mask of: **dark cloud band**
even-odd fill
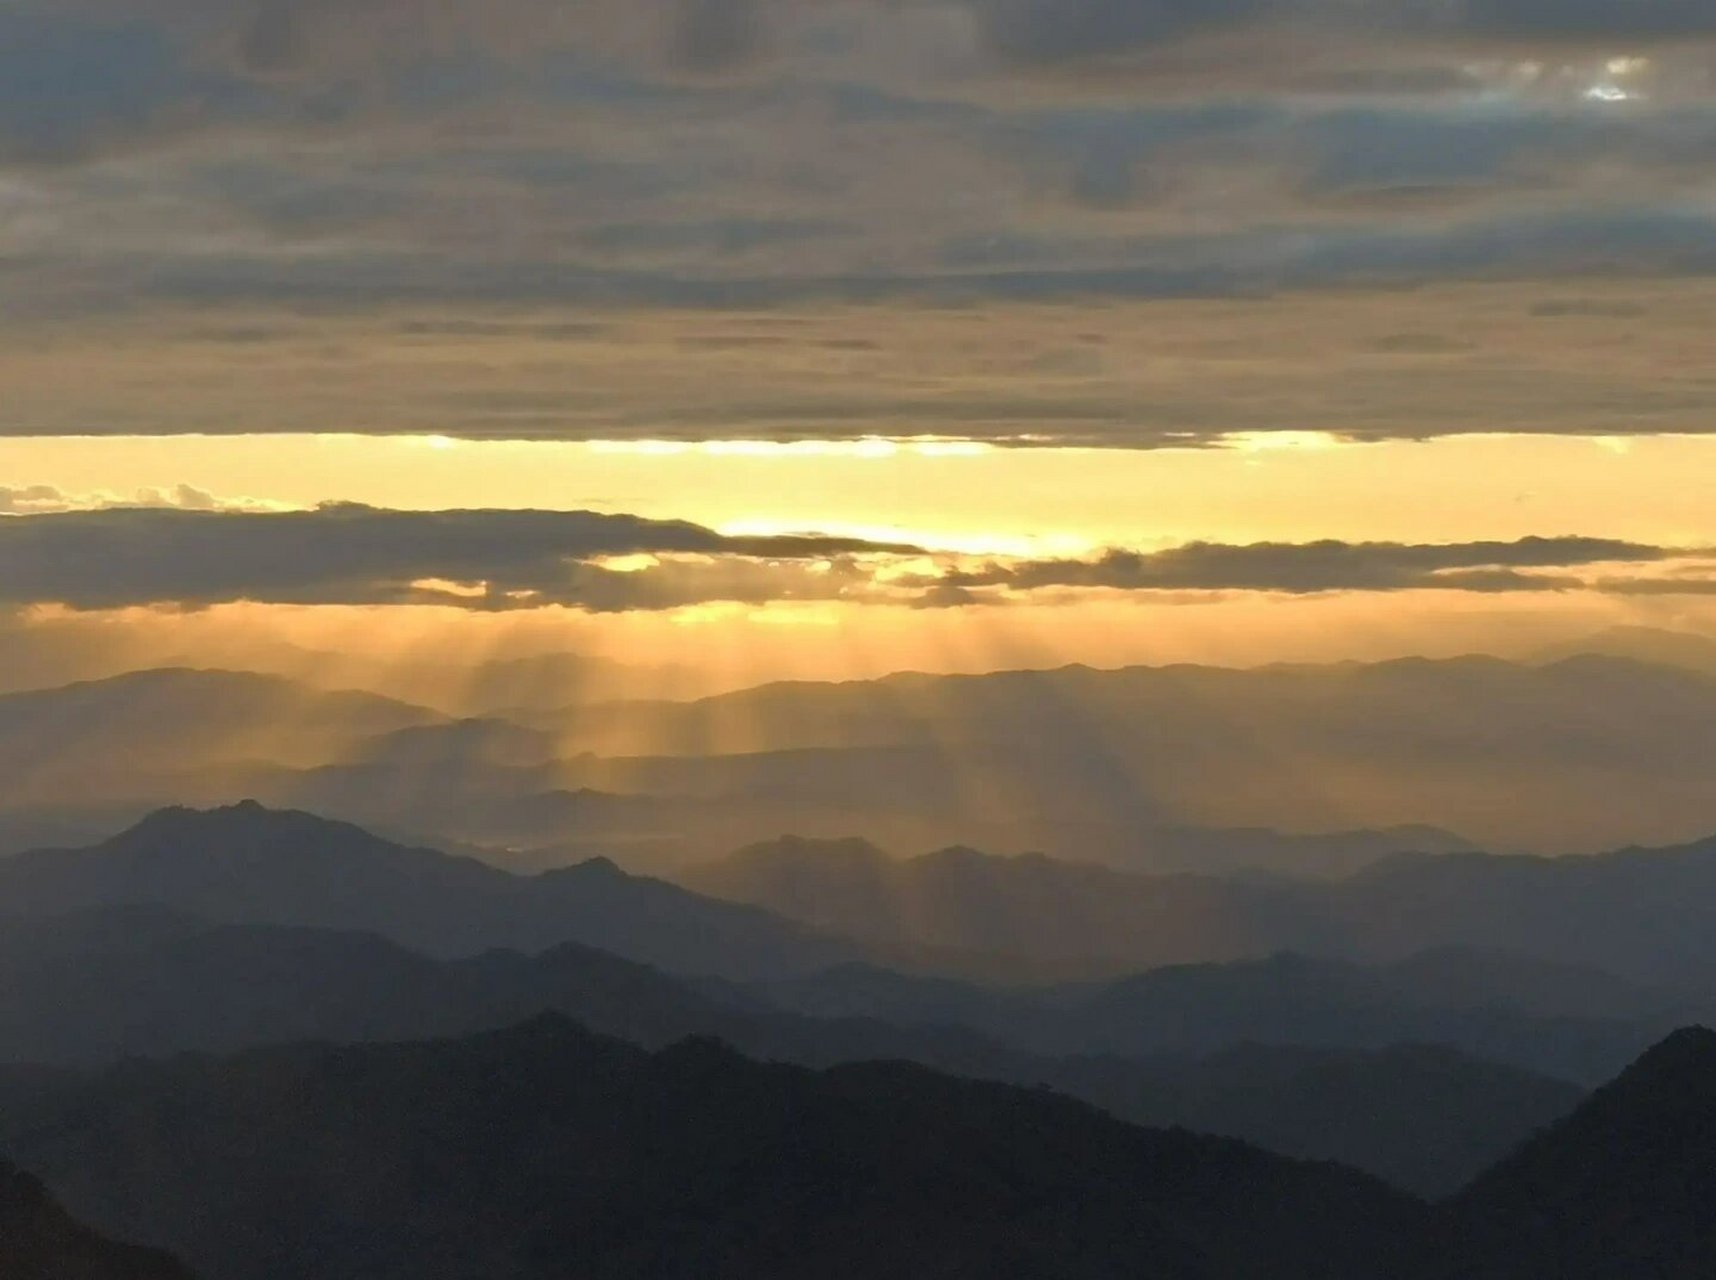
[[[854,555],[911,555],[915,548],[825,537],[727,537],[697,525],[587,512],[495,511],[403,512],[337,504],[306,512],[246,514],[158,509],[116,509],[0,518],[0,602],[62,604],[83,610],[169,603],[193,607],[243,601],[308,604],[449,604],[472,609],[501,610],[560,605],[603,611],[671,608],[712,601],[764,602],[810,594],[838,596]],[[628,570],[607,563],[629,557],[670,557],[674,562]]]
[[[1161,595],[1246,592],[1302,595],[1347,592],[1455,591],[1482,594],[1587,590],[1618,594],[1708,594],[1713,582],[1700,568],[1677,576],[1659,571],[1705,552],[1594,538],[1546,538],[1442,545],[1327,543],[1238,545],[1199,543],[1151,553],[1115,550],[1093,560],[1012,560],[973,565],[904,545],[817,536],[728,537],[698,525],[583,512],[501,511],[406,512],[330,505],[313,511],[278,513],[129,507],[0,517],[0,606],[58,604],[86,611],[156,605],[193,608],[238,602],[310,605],[442,605],[480,611],[512,611],[557,606],[596,612],[660,611],[713,603],[835,602],[940,608],[974,606],[1092,591]]]
[[[1096,560],[1047,560],[994,564],[978,571],[949,573],[940,585],[956,589],[1002,588],[1028,592],[1058,587],[1128,591],[1245,591],[1298,594],[1356,591],[1452,590],[1483,593],[1577,589],[1583,584],[1577,579],[1534,572],[1549,569],[1564,570],[1602,564],[1646,565],[1687,556],[1687,551],[1622,541],[1590,538],[1529,538],[1515,542],[1477,542],[1442,545],[1324,541],[1315,543],[1234,545],[1195,543],[1154,553],[1115,550]]]

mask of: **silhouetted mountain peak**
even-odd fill
[[[1716,1108],[1716,1031],[1705,1027],[1688,1027],[1675,1032],[1648,1051],[1604,1091],[1613,1099],[1631,1094],[1656,1098],[1671,1097],[1682,1103],[1695,1103]]]
[[[965,869],[989,866],[1004,860],[971,847],[960,845],[936,850],[915,860],[920,866],[947,869],[961,868]]]
[[[514,1025],[488,1033],[485,1038],[496,1044],[578,1044],[588,1042],[604,1042],[608,1039],[590,1031],[581,1024],[565,1014],[554,1010],[545,1010]]]
[[[271,809],[251,798],[228,805],[203,810],[187,806],[170,806],[154,811],[140,820],[118,838],[135,836],[177,835],[192,832],[202,834],[214,832],[226,833],[263,828],[278,828],[287,824],[298,826],[314,824],[355,832],[358,828],[301,811]]]
[[[285,677],[257,672],[204,668],[188,665],[150,668],[126,672],[103,678],[79,681],[63,686],[60,690],[137,689],[202,685],[213,686],[264,688],[290,688],[294,682]]]
[[[160,849],[164,851],[216,853],[243,849],[251,852],[276,849],[295,855],[318,849],[338,848],[344,851],[392,846],[360,827],[299,810],[271,809],[252,799],[208,810],[177,806],[155,811],[102,846],[112,850]]]
[[[114,839],[83,850],[33,850],[0,861],[0,902],[13,911],[50,914],[97,907],[160,904],[213,921],[304,926],[379,934],[407,948],[444,956],[473,955],[497,947],[535,952],[566,942],[580,942],[675,971],[743,977],[819,968],[859,956],[859,945],[819,933],[755,907],[707,898],[665,882],[633,876],[604,859],[535,876],[518,875],[467,857],[393,843],[359,827],[310,814],[247,803],[214,810],[161,809]]]
[[[614,879],[628,879],[627,873],[611,858],[604,856],[596,856],[575,864],[570,870],[587,876]]]
[[[728,1070],[746,1063],[747,1059],[727,1041],[712,1035],[696,1035],[684,1038],[660,1050],[655,1056],[658,1064],[679,1075],[705,1075]]]

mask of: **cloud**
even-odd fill
[[[1239,592],[1298,595],[1350,592],[1454,591],[1478,594],[1591,591],[1612,594],[1707,594],[1713,589],[1703,551],[1593,538],[1563,537],[1438,545],[1342,543],[1228,545],[1197,543],[1156,552],[1113,550],[1094,560],[1020,559],[977,563],[901,545],[822,535],[731,537],[694,524],[582,512],[516,511],[406,512],[345,504],[277,514],[174,507],[44,511],[55,500],[49,490],[0,499],[20,514],[0,517],[0,607],[56,604],[87,612],[139,606],[198,608],[233,602],[308,605],[434,605],[484,612],[513,612],[555,606],[595,613],[674,610],[697,605],[811,602],[955,609],[1095,591],[1214,596]]]
[[[143,488],[124,495],[110,492],[71,493],[52,485],[0,486],[0,516],[27,516],[113,509],[161,509],[208,512],[253,513],[281,510],[281,505],[258,499],[221,497],[188,484],[181,484],[168,489]]]
[[[1450,590],[1485,594],[1583,589],[1586,582],[1568,574],[1546,575],[1529,571],[1619,564],[1651,565],[1685,557],[1693,552],[1609,539],[1567,537],[1450,544],[1353,543],[1332,541],[1304,544],[1263,543],[1250,545],[1195,543],[1156,552],[1113,550],[1094,560],[1053,559],[991,564],[983,569],[952,572],[938,580],[937,589],[968,593],[952,603],[968,603],[974,590],[1001,588],[1018,593],[1058,588],[1146,592],[1264,592],[1284,594]]]
[[[442,604],[481,610],[506,610],[559,605],[596,611],[673,608],[703,602],[836,598],[865,580],[852,561],[859,555],[917,555],[915,548],[820,536],[728,537],[694,524],[582,512],[506,511],[403,512],[352,505],[329,505],[310,511],[261,514],[179,509],[110,509],[0,518],[0,603],[54,603],[85,610],[161,604],[196,607],[240,601],[306,604]]]
[[[508,303],[472,272],[473,297],[342,307],[256,284],[247,301],[187,306],[136,298],[95,327],[0,321],[1,435],[255,434],[333,431],[493,440],[852,440],[930,436],[1005,445],[1142,449],[1220,445],[1237,434],[1314,430],[1347,440],[1420,439],[1469,433],[1555,433],[1608,437],[1705,430],[1716,418],[1716,388],[1701,357],[1716,319],[1716,293],[1705,278],[1594,281],[1548,286],[1529,280],[1443,288],[1362,288],[1254,295],[1184,304],[1180,299],[989,299],[931,308],[909,297],[859,306],[789,305],[747,312]]]
[[[167,29],[119,11],[105,16],[65,17],[47,6],[0,5],[0,165],[62,164],[85,160],[112,146],[135,146],[143,140],[175,132],[211,116],[237,120],[255,115],[263,96],[239,79],[217,69],[198,66]]]
[[[1051,0],[971,0],[989,41],[1001,56],[1022,62],[1111,61],[1121,54],[1263,29],[1314,33],[1320,40],[1351,45],[1388,40],[1436,44],[1457,40],[1469,51],[1473,45],[1547,47],[1613,42],[1650,44],[1716,35],[1716,5],[1709,0],[1349,0]]]
[[[759,0],[678,0],[671,47],[677,64],[689,70],[701,72],[724,72],[750,63],[759,53],[765,41],[762,6]]]
[[[987,0],[976,6],[991,44],[1002,56],[1019,61],[1053,61],[1112,57],[1116,51],[1172,42],[1204,33],[1252,24],[1290,6],[1278,0]]]
[[[1592,386],[1583,360],[1558,384],[1550,355],[1476,351],[1440,385],[1335,394],[1321,407],[1201,368],[1174,384],[1177,356],[1140,366],[1013,352],[1009,335],[971,359],[991,375],[902,372],[890,382],[826,375],[803,351],[706,378],[673,404],[655,397],[680,379],[671,363],[611,359],[594,375],[551,386],[555,362],[520,358],[495,387],[479,384],[506,356],[454,360],[467,382],[420,398],[387,368],[398,326],[482,308],[490,327],[599,325],[647,311],[666,329],[691,309],[715,316],[849,307],[911,317],[957,309],[1005,320],[1048,306],[1263,299],[1507,279],[1577,297],[1608,276],[1644,284],[1716,274],[1716,227],[1705,189],[1716,124],[1710,77],[1716,3],[1691,0],[672,0],[0,0],[0,278],[6,335],[69,344],[58,365],[8,367],[0,434],[364,430],[586,438],[654,429],[676,437],[889,435],[902,419],[933,435],[1127,447],[1214,440],[1232,430],[1326,430],[1352,436],[1427,435],[1476,428],[1552,431],[1698,429],[1716,395],[1643,317],[1626,317],[1640,354],[1613,386]],[[1371,376],[1342,365],[1350,345],[1307,354],[1286,342],[1255,357],[1277,379],[1346,388]],[[96,375],[45,386],[59,368],[126,372],[114,329],[130,325],[164,345],[139,389]],[[163,330],[193,310],[199,331],[258,335],[215,356]],[[362,318],[371,329],[324,342],[287,334],[303,316]],[[1379,332],[1423,333],[1419,295],[1402,290]],[[937,361],[977,349],[975,335],[910,358]],[[285,369],[336,348],[321,370]],[[1371,353],[1429,360],[1432,347]]]
[[[467,303],[614,308],[782,309],[813,304],[923,303],[977,305],[982,303],[1234,298],[1268,291],[1326,289],[1359,285],[1668,274],[1716,275],[1716,217],[1697,209],[1673,210],[1572,210],[1477,219],[1449,224],[1271,226],[1197,236],[1180,232],[1107,241],[989,240],[986,261],[973,270],[971,246],[943,246],[943,264],[904,274],[720,274],[620,269],[596,263],[528,257],[462,261],[386,246],[295,261],[270,254],[205,255],[160,265],[141,288],[158,301],[230,304],[279,299],[360,309],[405,303]],[[705,225],[668,233],[637,233],[632,243],[697,243],[722,233]],[[732,227],[728,244],[775,237],[779,229]]]
[[[1653,41],[1716,35],[1716,4],[1708,0],[1463,0],[1444,21],[1460,32],[1482,37],[1516,40],[1548,38],[1578,41]],[[1400,5],[1410,13],[1412,6]]]

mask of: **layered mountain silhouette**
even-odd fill
[[[1013,799],[1057,795],[1079,782],[1046,776],[1033,758],[975,747],[955,758],[913,746],[609,759],[583,751],[565,755],[578,738],[489,718],[414,727],[356,743],[330,762],[294,769],[252,760],[161,778],[156,793],[162,800],[207,805],[250,796],[278,807],[303,808],[378,827],[417,830],[482,847],[503,866],[525,861],[550,865],[555,846],[600,844],[622,854],[630,865],[656,872],[706,860],[790,830],[836,839],[856,829],[904,848],[974,840],[1012,849],[1025,842],[1150,871],[1265,872],[1325,877],[1346,874],[1403,852],[1470,850],[1473,845],[1450,833],[1422,826],[1312,834],[1158,825],[1145,813],[1103,816],[1099,809],[1060,812],[1046,821],[998,815],[977,798],[961,798],[965,780],[989,770],[999,791]]]
[[[436,722],[438,714],[368,692],[317,690],[287,679],[244,672],[165,669],[139,672],[55,689],[0,695],[0,801],[10,806],[98,802],[157,795],[166,778],[254,759],[302,767],[339,757],[375,735]]]
[[[1399,856],[1339,881],[1315,882],[1254,877],[1144,876],[1036,856],[1006,858],[961,848],[897,862],[863,841],[774,841],[678,875],[689,886],[878,944],[1023,955],[1038,961],[1117,970],[1262,957],[1285,950],[1387,963],[1446,948],[1532,957],[1555,966],[1608,971],[1638,983],[1716,992],[1716,839],[1656,850],[1630,849],[1600,856],[1551,858],[1460,853]],[[1615,982],[1588,976],[1563,987],[1611,992]]]
[[[1155,827],[1265,827],[1301,831],[1380,829],[1430,820],[1489,847],[1589,851],[1643,838],[1667,844],[1716,827],[1705,781],[1716,762],[1716,683],[1703,673],[1617,657],[1582,655],[1547,664],[1513,663],[1488,657],[1234,669],[1186,667],[1009,672],[975,676],[900,675],[849,684],[777,684],[689,703],[646,703],[514,713],[534,725],[553,729],[576,722],[579,741],[601,756],[696,756],[724,752],[916,750],[916,782],[908,793],[933,800],[932,812],[972,819],[961,839],[982,846],[1007,831],[1026,848],[1091,855],[1051,842],[1056,829],[1096,825],[1123,841]]]
[[[1673,1027],[1707,1014],[1709,1005],[1672,991],[1638,987],[1590,970],[1547,965],[1512,954],[1440,950],[1379,967],[1285,953],[1255,961],[1166,967],[1112,981],[1013,990],[916,977],[860,964],[744,988],[778,1007],[812,1014],[967,1027],[1022,1049],[1045,1054],[1108,1053],[1132,1058],[1167,1053],[1205,1054],[1244,1041],[1316,1048],[1380,1049],[1405,1043],[1444,1044],[1474,1055],[1561,1077],[1593,1083],[1609,1077]]]
[[[360,1047],[303,1046],[121,1065],[90,1076],[38,1079],[22,1094],[0,1073],[0,1139],[59,1189],[69,1209],[111,1234],[169,1248],[210,1276],[272,1280],[331,1274],[388,1277],[959,1276],[1374,1280],[1697,1280],[1716,1268],[1716,1033],[1682,1030],[1450,1199],[1432,1207],[1337,1165],[1298,1163],[1230,1140],[1130,1126],[1048,1091],[963,1080],[906,1064],[868,1063],[819,1071],[757,1062],[710,1038],[684,1040],[653,1053],[546,1015],[506,1030],[457,1039]]]
[[[1267,932],[1245,919],[1244,905],[1255,896],[1227,882],[1205,878],[1149,878],[1037,856],[998,858],[967,848],[951,848],[916,859],[896,860],[865,840],[817,841],[788,838],[749,848],[679,874],[678,881],[712,896],[753,904],[830,931],[898,947],[934,947],[978,953],[1023,955],[1046,964],[1107,961],[1131,969],[1188,957],[1224,959],[1253,954]]]
[[[0,1274],[8,1280],[191,1280],[191,1273],[163,1253],[114,1243],[72,1219],[54,1200],[41,1183],[0,1158]]]
[[[1536,662],[1548,664],[1583,656],[1599,655],[1686,669],[1716,675],[1716,639],[1699,633],[1641,626],[1616,626],[1568,641],[1541,648],[1532,655]]]
[[[0,860],[0,898],[13,913],[56,913],[112,906],[163,906],[216,921],[372,932],[429,955],[472,955],[495,947],[534,952],[571,941],[677,972],[777,983],[857,962],[903,964],[920,971],[1023,977],[1168,969],[1120,986],[1074,988],[1060,1004],[1084,1020],[1076,1032],[1044,1041],[1058,1051],[1211,1048],[1243,1039],[1273,1040],[1300,1026],[1295,1042],[1381,1046],[1403,1040],[1441,1041],[1517,1062],[1506,1036],[1554,1029],[1508,1027],[1508,1013],[1554,1022],[1630,1024],[1575,1074],[1605,1076],[1642,1047],[1635,1034],[1699,1019],[1716,976],[1716,843],[1567,860],[1458,855],[1409,857],[1338,883],[1194,877],[1140,877],[1040,858],[998,859],[959,849],[896,870],[863,845],[785,846],[789,874],[748,882],[767,906],[712,899],[596,860],[539,876],[514,875],[475,860],[395,844],[348,825],[247,804],[210,812],[164,810],[109,841],[86,849],[37,851]],[[877,1003],[841,1012],[902,1018],[926,989],[896,980],[874,992]],[[1487,1025],[1396,1017],[1398,1008],[1498,1013]],[[1033,1034],[1048,1022],[1028,1008],[1003,1002],[1000,1017]],[[1149,1043],[1116,1043],[1104,1022],[1148,1028]],[[945,1010],[935,1018],[984,1026],[962,1007]],[[1282,952],[1324,957],[1285,964]],[[717,873],[709,886],[741,893]]]
[[[163,810],[109,841],[87,849],[35,851],[0,860],[0,899],[12,913],[64,912],[104,906],[159,905],[222,921],[370,931],[431,955],[469,955],[498,946],[535,950],[577,941],[677,971],[739,977],[804,972],[866,954],[857,945],[823,935],[755,908],[706,899],[663,882],[627,876],[610,863],[597,861],[535,877],[516,876],[474,860],[392,844],[355,827],[296,812],[277,812],[245,803],[216,811]]]
[[[392,1046],[266,1050],[233,1058],[123,1065],[39,1106],[26,1132],[6,1136],[91,1221],[172,1248],[206,1274],[237,1280],[302,1280],[303,1276],[432,1277],[890,1277],[1088,1276],[1282,1280],[1397,1275],[1425,1219],[1417,1203],[1356,1172],[1289,1161],[1228,1140],[1134,1128],[1050,1093],[966,1081],[906,1065],[866,1064],[822,1072],[754,1062],[713,1041],[687,1041],[653,1054],[552,1017],[469,1039]]]
[[[1111,983],[1063,989],[1049,1005],[1045,1023],[1051,1035],[1112,1051],[1141,1052],[1155,1046],[1207,1050],[1239,1038],[1303,1045],[1383,1046],[1404,1041],[1453,1044],[1511,1062],[1558,1055],[1569,1073],[1583,1078],[1615,1070],[1661,1032],[1649,1025],[1683,1012],[1642,1004],[1631,1020],[1570,1011],[1577,993],[1512,982],[1516,962],[1507,955],[1477,957],[1456,951],[1419,955],[1399,965],[1371,967],[1290,954],[1237,964],[1164,968]],[[1450,971],[1462,977],[1475,970],[1496,975],[1491,990],[1466,992],[1445,977]],[[1622,1054],[1614,1067],[1606,1066],[1602,1054]],[[1601,997],[1593,997],[1596,1010],[1610,1007]],[[1535,977],[1542,969],[1528,962],[1526,972]],[[1581,1050],[1594,1058],[1579,1064]]]
[[[46,1066],[0,1070],[0,1143],[59,1193],[75,1216],[113,1237],[164,1248],[214,1276],[316,1274],[303,1249],[352,1274],[789,1275],[787,1258],[822,1260],[827,1275],[907,1264],[886,1252],[851,1254],[851,1240],[874,1233],[928,1231],[930,1265],[981,1275],[1004,1255],[1022,1274],[1474,1277],[1705,1275],[1712,1239],[1699,1233],[1710,1194],[1709,1033],[1678,1033],[1584,1104],[1569,1082],[1609,1075],[1657,1036],[1665,1020],[1696,1015],[1684,990],[1518,953],[1445,946],[1381,964],[1292,954],[1016,990],[878,968],[869,957],[918,943],[1001,945],[1005,931],[847,940],[753,906],[723,903],[598,864],[536,878],[382,840],[347,825],[245,805],[227,811],[162,811],[112,842],[0,860],[0,893],[14,914],[0,935],[0,1060],[97,1065],[93,1075]],[[953,851],[938,861],[1008,892],[968,894],[971,909],[1024,926],[1031,901],[1078,924],[1060,937],[1125,927],[1094,913],[1103,896],[1120,904],[1158,880],[1038,860]],[[1175,1166],[1175,1192],[1216,1183],[1226,1232],[1180,1221],[1181,1200],[1123,1221],[1116,1189],[1156,1207],[1161,1187],[1129,1182],[1127,1124],[1174,1125],[1257,1144],[1247,1161],[1214,1174],[1196,1160]],[[1426,898],[1430,917],[1463,910],[1485,922],[1491,876],[1521,875],[1522,858],[1411,857],[1337,884],[1231,881],[1232,890],[1298,908],[1325,903],[1320,921],[1340,923],[1325,904],[1439,868],[1470,898]],[[1664,895],[1707,858],[1704,846],[1538,865],[1571,879],[1567,892],[1625,894],[1638,877]],[[1392,1226],[1371,1239],[1367,1228],[1317,1273],[1298,1259],[1333,1247],[1322,1225],[1357,1184]],[[590,1085],[574,1103],[547,1092],[461,1102],[458,1088],[487,1089],[505,1059],[542,1087],[641,1079],[654,1095]],[[1312,1194],[1304,1168],[1275,1158],[1335,1160],[1427,1197],[1469,1188],[1434,1213],[1347,1172]],[[985,1254],[919,1223],[914,1187],[944,1214],[978,1213]],[[501,1184],[526,1218],[462,1184],[476,1151],[519,1172]],[[652,1150],[670,1166],[693,1143],[728,1161],[658,1183],[662,1167],[614,1154]],[[374,1103],[353,1078],[400,1100],[378,1131],[354,1120]],[[411,1042],[370,1048],[250,1048],[280,1041]],[[810,1188],[781,1220],[761,1216],[783,1186]],[[545,1154],[556,1139],[585,1154],[574,1178]],[[672,1228],[645,1247],[624,1224],[666,1217]],[[1691,930],[1663,932],[1663,962],[1682,955]],[[877,872],[875,849],[837,849],[865,874]],[[1068,1144],[1096,1143],[1084,1186]],[[292,1125],[311,1153],[272,1155]],[[1297,1169],[1267,1196],[1272,1217],[1244,1196]],[[772,852],[817,860],[828,851],[782,844]],[[1040,1091],[1044,1086],[1096,1105],[1106,1117]],[[865,1079],[859,1098],[826,1083]],[[615,938],[633,958],[590,947]],[[166,1059],[185,1050],[240,1056]]]
[[[561,705],[580,706],[643,696],[704,696],[724,686],[706,671],[685,665],[640,665],[592,655],[557,651],[470,661],[464,654],[456,661],[431,653],[417,659],[390,653],[385,659],[356,666],[348,654],[330,663],[328,654],[307,653],[286,672],[301,680],[318,680],[329,667],[364,687],[405,701],[430,706],[456,716],[507,716],[509,708]]]
[[[541,677],[548,695],[472,721],[369,693],[331,693],[305,681],[230,672],[159,670],[0,699],[0,809],[52,815],[64,826],[83,808],[229,803],[247,797],[498,850],[579,843],[637,851],[639,868],[657,870],[791,831],[826,839],[858,834],[888,847],[1029,850],[1151,873],[1261,870],[1337,877],[1398,853],[1445,853],[1472,847],[1585,853],[1635,840],[1672,844],[1716,828],[1716,808],[1704,783],[1716,761],[1716,687],[1708,671],[1587,653],[1538,664],[1475,658],[1232,670],[1194,667],[1006,672],[980,676],[905,675],[843,685],[777,684],[686,702],[619,700],[642,686],[563,672],[577,696],[555,705],[553,662],[519,669],[526,684]],[[479,704],[458,694],[439,703],[462,711]]]
[[[0,1061],[85,1066],[190,1051],[227,1051],[303,1039],[361,1043],[454,1035],[507,1026],[551,1009],[594,1029],[654,1049],[691,1036],[715,1036],[758,1058],[821,1066],[877,1059],[910,1060],[976,1078],[1053,1086],[1127,1119],[1256,1140],[1267,1148],[1306,1158],[1342,1160],[1416,1192],[1454,1190],[1539,1125],[1569,1110],[1583,1091],[1552,1078],[1479,1060],[1445,1049],[1402,1049],[1373,1053],[1247,1045],[1206,1058],[1036,1054],[971,1029],[916,1020],[803,1016],[700,991],[656,970],[572,944],[535,956],[499,951],[453,961],[417,955],[373,935],[270,926],[212,924],[157,908],[118,908],[65,916],[11,919],[0,936]],[[27,1096],[39,1077],[13,1079],[12,1101]]]
[[[0,1061],[74,1065],[191,1051],[223,1051],[296,1040],[383,1041],[457,1034],[503,1027],[552,1009],[596,1030],[654,1048],[688,1036],[718,1035],[762,1054],[822,1064],[867,1057],[913,1058],[978,1072],[1028,1060],[968,1030],[902,1026],[864,1019],[817,1019],[726,1001],[652,967],[572,943],[532,955],[500,949],[451,960],[420,954],[374,934],[286,926],[212,923],[156,906],[6,919],[0,945]]]

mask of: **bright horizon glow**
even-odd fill
[[[1306,431],[1276,442],[1237,436],[1231,447],[1148,450],[941,448],[844,452],[831,446],[725,450],[691,446],[660,454],[576,443],[462,441],[443,449],[420,437],[329,436],[0,438],[0,487],[53,486],[77,505],[118,505],[143,492],[160,501],[188,484],[195,499],[274,508],[309,508],[331,500],[402,509],[520,508],[624,512],[651,518],[688,520],[733,533],[844,532],[971,554],[1075,554],[1109,545],[1151,550],[1192,541],[1250,542],[1319,540],[1437,542],[1587,534],[1674,545],[1716,544],[1716,436],[1673,434],[1629,436],[1469,435],[1422,442],[1348,442]]]

